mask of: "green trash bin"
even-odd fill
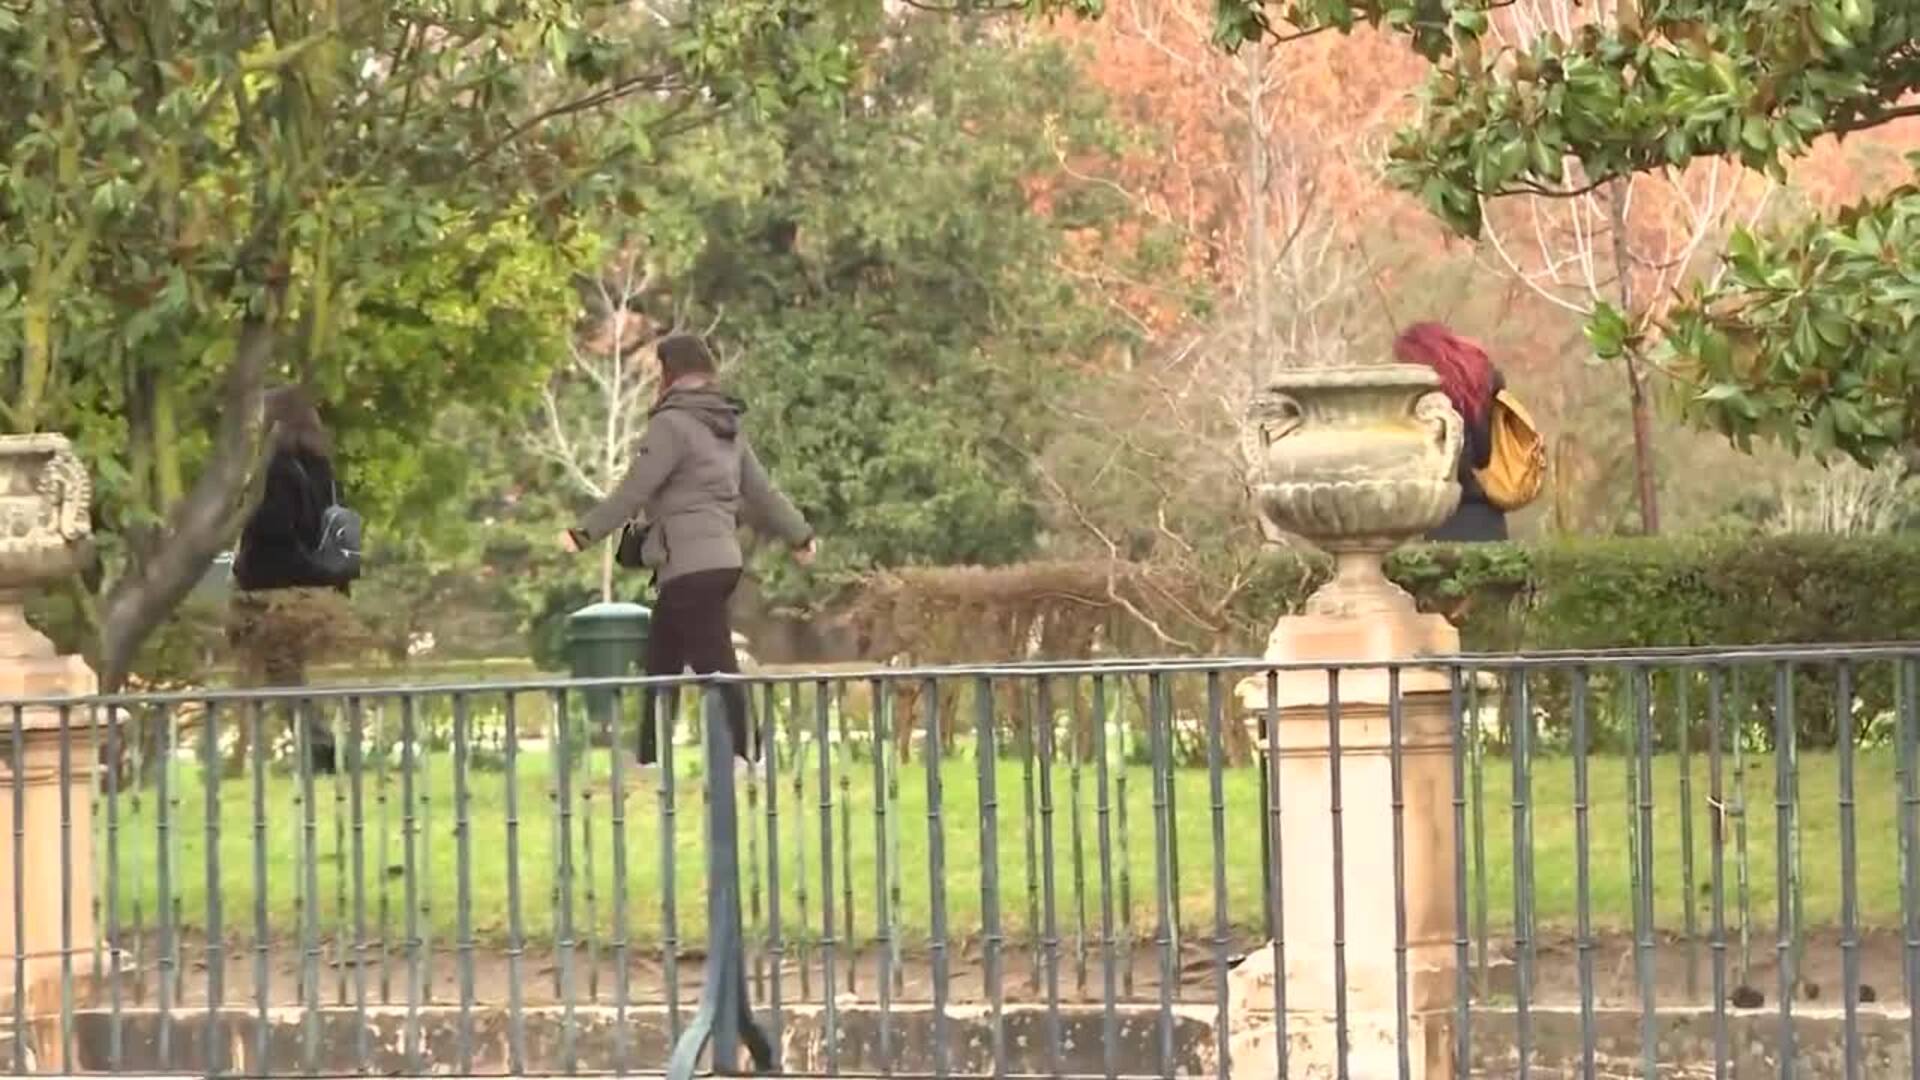
[[[631,674],[640,667],[649,632],[651,612],[646,606],[623,602],[600,602],[575,611],[567,619],[567,651],[571,675],[581,679],[617,678]],[[616,692],[603,688],[584,691],[590,723],[589,739],[601,741],[611,729]]]

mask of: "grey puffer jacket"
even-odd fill
[[[740,568],[744,561],[737,534],[741,524],[797,548],[810,542],[814,532],[794,505],[775,487],[740,429],[745,404],[709,385],[670,390],[650,414],[649,423],[626,474],[616,489],[582,518],[576,532],[588,543],[600,542],[633,520],[649,523],[644,559],[661,584],[695,572]]]

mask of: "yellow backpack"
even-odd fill
[[[1535,500],[1542,489],[1547,467],[1546,445],[1527,411],[1511,393],[1503,390],[1495,395],[1490,418],[1491,452],[1488,465],[1474,473],[1490,503],[1503,512],[1517,511]]]

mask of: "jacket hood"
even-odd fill
[[[670,390],[652,412],[679,411],[692,415],[717,437],[730,441],[736,438],[740,431],[742,415],[747,411],[743,401],[710,384],[690,388]]]

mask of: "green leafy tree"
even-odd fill
[[[602,195],[661,157],[668,139],[732,111],[769,111],[843,84],[865,0],[755,0],[637,13],[620,4],[413,2],[23,1],[0,6],[0,145],[0,395],[8,428],[74,432],[102,483],[101,524],[110,555],[93,615],[102,680],[116,686],[131,669],[142,641],[165,620],[232,535],[258,460],[259,396],[269,378],[302,378],[329,398],[374,502],[397,506],[430,490],[434,465],[414,455],[423,419],[458,394],[491,395],[524,384],[541,354],[526,322],[551,309],[552,268],[528,248],[565,244],[579,197]]]
[[[1618,0],[1570,32],[1542,33],[1516,48],[1489,32],[1499,3],[1488,0],[1220,0],[1216,35],[1223,46],[1371,25],[1397,32],[1433,64],[1419,121],[1399,134],[1391,150],[1390,175],[1454,228],[1477,235],[1487,200],[1509,195],[1568,195],[1602,188],[1630,174],[1684,169],[1697,160],[1722,156],[1776,177],[1818,140],[1866,131],[1920,113],[1915,6],[1903,0]],[[1596,310],[1590,332],[1601,354],[1623,356],[1642,349],[1676,376],[1695,414],[1745,446],[1758,436],[1819,453],[1840,451],[1866,462],[1892,450],[1913,456],[1920,433],[1920,255],[1916,255],[1920,186],[1909,182],[1841,212],[1778,231],[1736,230],[1726,249],[1726,273],[1691,286],[1658,327],[1635,326],[1618,311]],[[1099,15],[1102,0],[1026,0],[1028,10]]]
[[[827,566],[799,576],[784,557],[755,560],[762,595],[779,607],[805,606],[828,598],[840,583],[876,565],[1009,561],[1030,554],[1044,539],[1032,455],[1051,435],[1059,411],[1041,396],[1075,386],[1080,366],[1095,362],[1115,324],[1099,295],[1065,269],[1064,249],[1126,221],[1127,206],[1112,190],[1071,177],[1060,155],[1099,154],[1119,136],[1074,57],[1053,45],[1020,43],[944,19],[907,15],[862,44],[858,92],[779,113],[735,116],[678,140],[672,154],[632,192],[631,211],[609,203],[594,220],[603,248],[582,278],[573,357],[559,367],[514,440],[469,445],[513,494],[487,537],[485,563],[511,592],[538,663],[558,664],[565,615],[606,594],[645,601],[640,575],[605,575],[604,561],[560,555],[553,530],[625,467],[623,454],[653,390],[650,344],[674,329],[707,332],[720,350],[724,380],[749,401],[747,423],[759,453],[824,535]]]
[[[869,567],[923,563],[1002,563],[1029,555],[1042,538],[1033,460],[1058,414],[1044,399],[1070,386],[1076,365],[1094,360],[1116,324],[1097,294],[1061,267],[1068,242],[1092,242],[1129,213],[1118,193],[1070,177],[1061,155],[1096,154],[1120,135],[1072,56],[1054,45],[1010,42],[948,19],[909,15],[893,21],[862,59],[863,83],[843,100],[812,102],[772,118],[743,116],[684,140],[639,214],[622,219],[621,256],[591,289],[594,309],[618,306],[636,315],[629,344],[644,364],[649,340],[674,329],[712,330],[728,383],[749,401],[748,427],[771,471],[826,538],[820,570],[803,576],[778,557],[759,562],[767,592],[774,604],[805,604]],[[541,488],[573,502],[603,482],[608,377],[571,372],[557,378],[552,395],[573,435],[561,441],[547,414],[528,424],[550,462],[566,440],[576,453],[543,468]],[[535,622],[601,591],[579,559],[561,599],[548,587],[529,597]],[[622,299],[616,306],[596,297],[603,286]]]
[[[722,319],[719,332],[754,408],[749,417],[770,467],[827,538],[824,573],[803,580],[784,559],[765,561],[767,593],[776,603],[802,600],[825,585],[877,566],[1004,563],[1030,555],[1041,541],[1040,490],[1032,461],[1058,420],[1049,398],[1072,393],[1076,372],[1095,362],[1123,329],[1092,284],[1065,270],[1068,245],[1094,243],[1133,219],[1125,196],[1075,175],[1071,162],[1108,151],[1123,136],[1072,55],[1053,45],[997,39],[975,26],[920,16],[898,21],[857,102],[793,111],[775,134],[783,163],[761,199],[726,224],[726,243],[711,245],[693,276],[695,295]]]

